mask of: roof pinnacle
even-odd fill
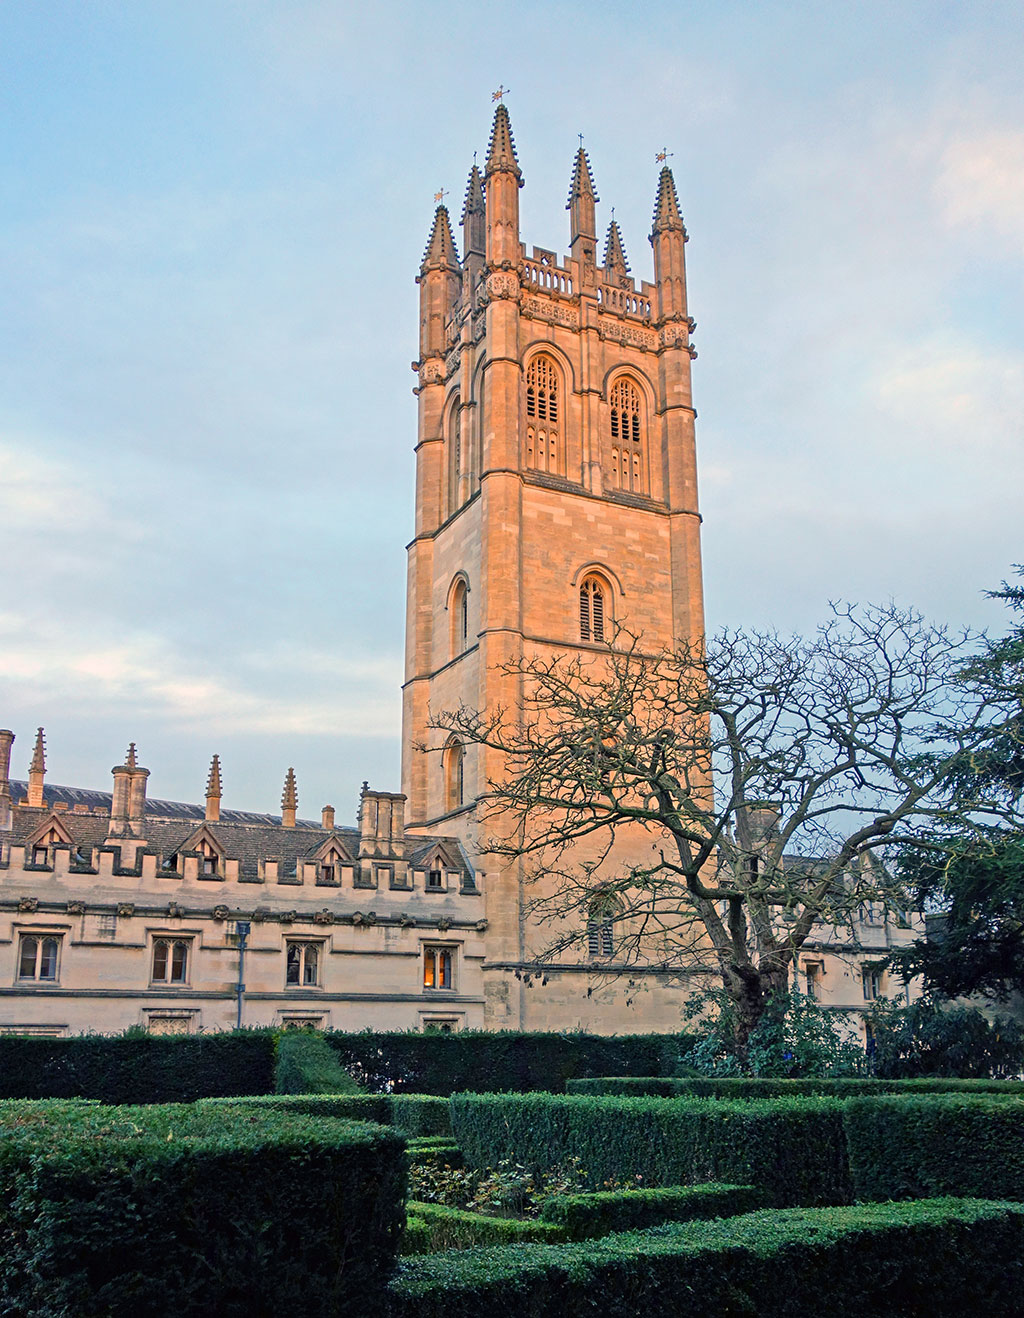
[[[128,747],[125,759],[125,766],[133,769],[138,767],[137,758],[136,744],[132,741]]]
[[[45,742],[44,729],[40,726],[37,731],[32,758],[30,764],[30,773],[36,773],[41,774],[45,772]]]
[[[206,790],[206,797],[215,796],[219,798],[222,794],[221,777],[219,755],[214,754],[211,761]]]
[[[566,205],[567,210],[571,208],[574,201],[580,198],[587,198],[595,202],[601,200],[596,193],[592,170],[587,153],[581,143],[575,157],[569,195]]]
[[[282,809],[296,811],[298,802],[296,780],[293,767],[289,767],[286,774],[282,798]]]

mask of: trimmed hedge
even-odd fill
[[[279,1094],[341,1094],[356,1095],[361,1093],[359,1085],[340,1064],[336,1053],[326,1042],[321,1034],[293,1030],[282,1034],[278,1041],[275,1077],[275,1091]]]
[[[883,1080],[872,1078],[843,1078],[789,1079],[746,1077],[623,1077],[569,1079],[566,1088],[568,1093],[593,1095],[691,1097],[740,1099],[822,1095],[838,1097],[861,1097],[874,1094],[987,1093],[1024,1096],[1024,1082],[1004,1080],[929,1078],[902,1080]]]
[[[852,1181],[857,1198],[867,1200],[923,1198],[946,1194],[991,1195],[1010,1200],[1024,1200],[1024,1101],[983,1096],[950,1095],[941,1097],[898,1097],[848,1101],[844,1116]]]
[[[707,1185],[600,1192],[552,1197],[541,1206],[540,1220],[562,1227],[568,1240],[580,1240],[655,1226],[663,1222],[737,1216],[764,1207],[767,1201],[764,1191],[751,1186]]]
[[[449,1034],[408,1032],[347,1034],[328,1032],[326,1037],[344,1065],[367,1090],[391,1093],[410,1092],[447,1097],[454,1092],[564,1092],[568,1079],[597,1076],[675,1074],[681,1054],[690,1049],[698,1037],[691,1034],[602,1036],[579,1033],[566,1034],[473,1031]]]
[[[369,1121],[394,1127],[410,1138],[441,1136],[450,1143],[452,1136],[448,1101],[434,1096],[412,1095],[323,1094],[321,1093],[242,1096],[230,1099],[209,1101],[270,1110],[278,1109],[291,1112]]]
[[[0,1035],[0,1099],[93,1098],[108,1104],[190,1102],[204,1097],[261,1094],[274,1090],[276,1037],[273,1031],[252,1031],[184,1036],[151,1036],[140,1031],[118,1036],[91,1035],[67,1038],[41,1038]]]
[[[401,1250],[404,1255],[434,1253],[451,1249],[465,1249],[473,1246],[535,1242],[557,1243],[566,1239],[565,1231],[559,1225],[536,1220],[506,1219],[424,1202],[409,1201],[407,1208],[407,1227]]]
[[[392,1287],[392,1318],[476,1318],[487,1312],[529,1314],[531,1318],[633,1318],[707,1318],[708,1314],[770,1318],[863,1318],[863,1314],[928,1314],[930,1318],[962,1318],[965,1297],[989,1318],[1016,1318],[1020,1311],[1021,1260],[1024,1255],[1024,1207],[973,1200],[935,1200],[912,1203],[755,1213],[727,1220],[683,1223],[576,1244],[491,1247],[403,1260]]]
[[[405,1171],[404,1142],[395,1132],[364,1123],[321,1120],[291,1112],[246,1110],[211,1104],[113,1108],[64,1102],[6,1102],[0,1106],[0,1313],[49,1318],[136,1318],[140,1314],[184,1318],[246,1318],[294,1311],[314,1315],[379,1315],[386,1309],[385,1285],[396,1255],[404,1216]]]
[[[830,1098],[796,1098],[734,1102],[685,1099],[463,1094],[450,1099],[454,1137],[471,1167],[494,1167],[507,1158],[535,1170],[560,1165],[572,1156],[579,1159],[590,1186],[597,1188],[606,1180],[638,1176],[650,1187],[718,1182],[762,1187],[776,1206],[848,1203],[852,1198],[842,1120],[843,1102]]]

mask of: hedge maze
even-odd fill
[[[218,1318],[302,1312],[312,1318],[474,1318],[498,1305],[525,1318],[644,1317],[852,1315],[959,1317],[966,1297],[989,1318],[1019,1314],[1024,1270],[1024,1084],[1008,1081],[761,1081],[587,1074],[609,1058],[672,1062],[666,1040],[602,1041],[590,1055],[585,1037],[501,1036],[476,1059],[477,1086],[505,1082],[505,1092],[365,1092],[351,1074],[425,1075],[440,1090],[446,1064],[463,1081],[472,1069],[471,1054],[425,1036],[330,1037],[256,1032],[186,1039],[0,1040],[0,1166],[0,1313],[48,1318]],[[553,1059],[560,1093],[538,1090],[539,1057]]]

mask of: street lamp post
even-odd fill
[[[245,954],[247,941],[251,928],[251,923],[247,921],[236,921],[235,932],[238,942],[239,957],[238,968],[238,978],[236,991],[237,1003],[236,1028],[241,1030],[242,1024],[243,997],[245,989],[244,974]]]

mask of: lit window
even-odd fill
[[[320,956],[321,944],[313,942],[288,941],[286,945],[286,985],[294,987],[317,987],[320,982]]]
[[[40,982],[56,982],[58,975],[58,969],[61,938],[50,935],[26,935],[21,936],[19,952],[19,964],[18,977],[22,980],[32,980]]]
[[[866,1001],[873,1001],[882,995],[882,970],[875,968],[864,967],[862,971],[862,980],[863,996]]]
[[[423,985],[426,990],[450,990],[454,988],[454,949],[427,945],[424,949],[424,962]]]
[[[184,984],[188,982],[188,967],[190,940],[158,938],[154,940],[153,947],[152,980],[155,983]]]
[[[581,585],[579,596],[579,615],[580,637],[583,641],[603,642],[606,638],[607,599],[605,584],[597,576],[588,576]]]

